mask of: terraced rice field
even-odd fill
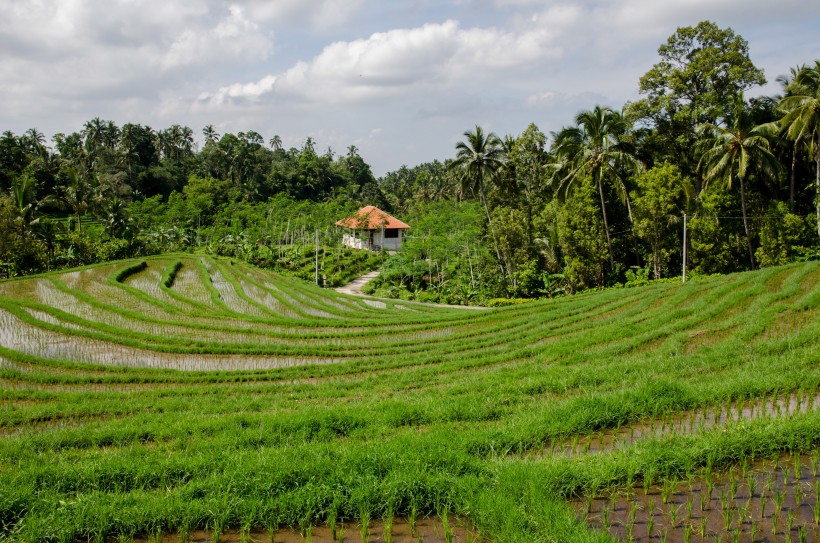
[[[820,263],[811,262],[691,282],[594,293],[507,308],[479,311],[347,296],[229,260],[189,255],[163,256],[0,282],[0,539],[15,541],[608,541],[820,541],[817,476],[820,442]]]

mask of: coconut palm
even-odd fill
[[[812,66],[805,66],[799,70],[788,89],[790,94],[782,99],[779,105],[782,110],[786,112],[780,123],[786,128],[786,135],[794,142],[804,142],[816,164],[816,207],[818,236],[820,236],[820,59]]]
[[[210,124],[203,128],[202,133],[205,140],[205,145],[212,143],[218,140],[219,135],[215,128],[212,124]]]
[[[495,133],[491,132],[486,135],[481,127],[476,125],[474,132],[464,131],[465,141],[461,141],[456,144],[456,159],[450,166],[460,173],[460,181],[474,193],[478,192],[479,198],[485,209],[492,237],[502,274],[506,276],[491,217],[486,197],[487,184],[493,180],[504,163],[504,148],[503,143]]]
[[[456,159],[451,166],[459,169],[462,175],[461,179],[467,188],[473,192],[477,192],[490,221],[490,216],[486,198],[486,185],[495,178],[504,161],[504,152],[503,143],[497,135],[491,132],[486,135],[480,126],[475,126],[475,132],[465,131],[464,135],[467,139],[456,144]]]
[[[740,186],[742,215],[752,270],[755,266],[754,255],[752,247],[746,202],[746,191],[745,182],[752,169],[756,167],[761,173],[773,176],[777,175],[781,167],[779,161],[771,152],[770,139],[776,137],[778,130],[777,123],[768,123],[761,125],[755,125],[741,93],[736,97],[731,114],[724,119],[725,127],[709,123],[699,126],[699,132],[706,136],[702,144],[704,149],[698,167],[705,172],[704,179],[707,183],[713,180],[724,180],[730,189],[735,178]]]
[[[614,259],[603,187],[605,182],[612,180],[626,205],[631,221],[632,217],[627,188],[623,177],[626,172],[639,169],[640,164],[636,158],[634,148],[629,141],[629,125],[622,114],[607,107],[595,106],[592,110],[582,111],[575,117],[576,127],[566,127],[556,134],[553,149],[560,162],[556,170],[564,174],[559,180],[558,190],[566,194],[574,181],[589,175],[597,187],[600,199],[603,222],[611,265],[614,269]]]
[[[282,149],[282,140],[280,136],[278,135],[274,135],[269,142],[271,147],[274,151],[277,151]]]

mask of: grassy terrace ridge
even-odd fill
[[[640,541],[682,540],[702,531],[706,541],[722,534],[704,520],[699,525],[683,480],[700,495],[717,473],[760,473],[760,484],[749,475],[748,497],[771,539],[820,541],[818,490],[798,479],[769,493],[784,503],[768,506],[762,490],[771,458],[778,459],[778,478],[795,462],[794,473],[817,473],[820,441],[820,262],[808,262],[688,282],[600,292],[478,312],[392,300],[380,306],[228,259],[186,254],[170,254],[0,282],[0,541],[125,541],[170,535],[184,540],[194,531],[250,533],[289,526],[301,529],[341,521],[453,515],[470,521],[482,541],[608,541],[627,532]],[[654,489],[676,492],[678,508],[657,534],[646,528],[662,522],[645,511]],[[603,494],[640,511],[638,528],[611,520]],[[726,520],[726,531],[746,538],[760,528],[740,514]],[[708,424],[682,424],[699,412]],[[590,442],[611,444],[601,451],[582,447]],[[346,541],[360,541],[359,534],[349,530]],[[721,506],[731,503],[722,489]]]

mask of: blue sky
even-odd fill
[[[343,153],[353,144],[379,175],[401,166],[450,157],[463,132],[478,124],[501,135],[521,133],[531,121],[548,133],[570,123],[577,111],[599,104],[617,107],[637,98],[638,79],[658,60],[657,47],[678,28],[707,19],[735,30],[749,42],[752,61],[763,69],[770,83],[749,94],[778,93],[775,78],[794,66],[820,58],[820,4],[803,0],[594,0],[574,1],[497,0],[410,1],[340,0],[289,0],[230,2],[102,0],[0,0],[0,104],[0,129],[20,133],[33,126],[47,135],[78,130],[95,115],[121,124],[134,121],[160,129],[175,123],[191,126],[198,136],[205,125],[214,124],[220,133],[256,130],[268,140],[277,133],[286,146],[300,147],[309,135],[320,149]]]

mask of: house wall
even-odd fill
[[[357,233],[352,231],[344,233],[342,243],[344,246],[356,249],[363,249],[378,250],[383,248],[387,250],[397,250],[401,249],[403,236],[403,232],[400,228],[398,231],[398,237],[394,238],[383,237],[382,230],[365,231]]]

